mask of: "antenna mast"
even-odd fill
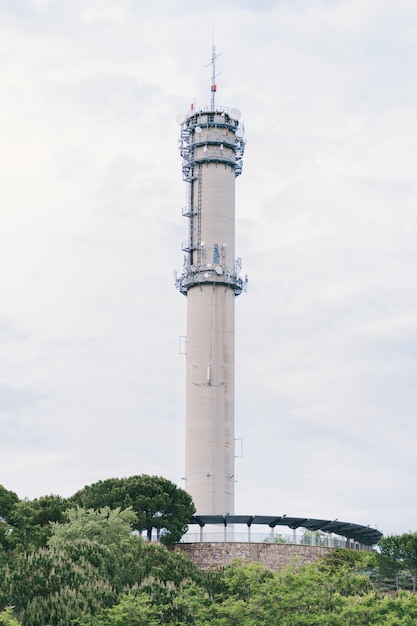
[[[212,58],[210,63],[205,66],[207,67],[212,64],[211,93],[211,110],[214,111],[215,109],[215,96],[217,88],[215,81],[216,77],[220,74],[216,74],[215,67],[215,61],[218,56],[222,53],[216,54],[216,48],[214,44],[212,46]]]

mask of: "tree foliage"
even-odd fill
[[[157,543],[145,541],[132,530],[146,530],[149,538],[154,530],[167,542],[176,540],[182,535],[194,510],[190,497],[167,480],[150,476],[136,476],[129,479],[112,479],[94,484],[78,492],[70,502],[58,496],[48,496],[31,501],[19,501],[16,495],[0,487],[0,506],[5,513],[0,522],[0,605],[0,626],[134,626],[181,625],[216,626],[374,626],[409,626],[417,622],[417,595],[405,591],[389,594],[380,593],[372,581],[371,573],[379,570],[401,586],[406,575],[415,592],[417,572],[417,532],[381,540],[378,555],[347,550],[332,550],[316,563],[302,567],[290,566],[279,572],[274,572],[258,564],[243,565],[239,562],[204,575],[184,556]]]
[[[31,501],[27,500],[13,500],[7,511],[7,523],[2,525],[0,537],[0,541],[6,550],[23,551],[30,551],[46,545],[51,532],[51,524],[54,522],[61,522],[64,518],[64,512],[67,506],[65,499],[57,495],[49,495]]]
[[[2,611],[0,613],[0,625],[3,626],[21,626],[21,624],[16,618],[13,614],[13,611],[11,607],[7,607]]]
[[[17,494],[12,491],[8,490],[2,485],[0,485],[0,518],[8,520],[10,512],[15,504],[19,501]]]
[[[416,591],[417,567],[417,533],[406,533],[398,536],[389,536],[382,538],[379,544],[380,553],[378,558],[380,568],[382,573],[395,576],[397,591],[399,586],[399,575],[402,570],[406,570],[411,577],[412,583],[412,590],[415,595]]]
[[[47,545],[54,548],[63,548],[70,542],[84,539],[104,545],[111,548],[123,549],[124,545],[130,541],[132,529],[137,519],[136,514],[130,509],[123,510],[104,507],[98,510],[77,507],[68,509],[65,514],[66,523],[62,524],[56,522],[52,524],[51,535]]]
[[[1,593],[7,592],[8,597],[13,598],[16,614],[22,621],[24,625],[37,626],[64,626],[84,613],[89,615],[115,603],[118,598],[110,581],[103,575],[105,568],[104,564],[109,555],[99,549],[86,551],[77,550],[77,561],[72,556],[70,551],[41,548],[30,554],[20,554],[9,570],[9,575],[6,581],[6,587]]]
[[[123,595],[119,603],[110,608],[88,626],[190,625],[207,626],[270,626],[276,624],[283,626],[358,626],[387,625],[410,626],[417,616],[417,597],[403,591],[395,598],[382,596],[373,589],[368,576],[357,572],[358,566],[362,567],[365,561],[360,558],[344,559],[343,555],[331,562],[325,560],[299,568],[290,566],[279,572],[273,572],[258,564],[243,565],[238,562],[205,576],[203,584],[185,580],[175,584],[152,578],[145,579],[138,587]]]
[[[121,479],[115,478],[104,480],[85,487],[74,495],[71,500],[75,503],[87,508],[98,509],[107,506],[111,508],[132,509],[138,516],[134,527],[139,531],[146,531],[148,539],[151,539],[152,531],[156,531],[162,542],[167,544],[177,542],[187,530],[190,518],[196,512],[190,495],[167,479],[155,476],[140,475]]]
[[[17,552],[12,560],[0,569],[0,605],[5,606],[11,599],[16,606],[15,613],[25,626],[67,626],[75,620],[89,619],[104,609],[117,604],[123,594],[136,588],[147,578],[153,576],[175,586],[185,579],[199,580],[201,576],[196,567],[180,553],[170,553],[164,546],[151,544],[132,534],[132,528],[137,516],[130,510],[113,510],[108,507],[98,511],[78,507],[67,511],[65,524],[53,523],[51,530],[51,535],[46,548],[39,548],[31,552]]]
[[[412,578],[413,585],[412,590],[415,595],[416,591],[417,567],[417,533],[408,533],[400,536],[400,541],[401,553],[403,560],[404,565],[410,574]]]
[[[380,571],[382,575],[393,576],[395,579],[395,585],[398,592],[399,586],[399,573],[403,567],[401,551],[400,538],[399,536],[388,536],[382,538],[379,543],[379,547],[380,551],[378,557]]]

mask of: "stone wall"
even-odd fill
[[[223,543],[189,543],[177,544],[175,548],[189,558],[197,567],[203,571],[220,568],[239,558],[244,564],[257,562],[272,570],[279,570],[292,562],[302,565],[314,562],[334,548],[290,544],[266,543],[239,543],[225,542]]]

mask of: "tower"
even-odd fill
[[[180,114],[176,120],[181,125],[180,144],[183,178],[186,183],[186,204],[182,212],[188,221],[188,240],[181,246],[185,254],[183,270],[175,285],[187,298],[186,387],[186,452],[185,487],[193,499],[199,515],[222,515],[234,513],[235,456],[234,407],[235,297],[245,290],[247,281],[239,277],[241,259],[235,259],[235,178],[241,174],[245,140],[239,110],[216,105],[215,63],[216,49],[212,47],[211,105],[199,110],[194,105],[187,114]]]

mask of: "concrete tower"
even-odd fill
[[[235,456],[234,413],[234,361],[235,297],[245,290],[247,279],[243,280],[239,277],[240,259],[235,259],[235,178],[241,174],[245,139],[239,110],[216,105],[215,65],[216,51],[213,45],[212,65],[211,105],[202,109],[192,108],[188,113],[179,115],[177,120],[181,127],[180,150],[182,161],[183,178],[187,185],[186,204],[182,211],[188,222],[188,239],[182,247],[185,254],[183,270],[175,285],[187,298],[186,386],[186,454],[185,487],[193,499],[199,515],[222,515],[234,513]]]

